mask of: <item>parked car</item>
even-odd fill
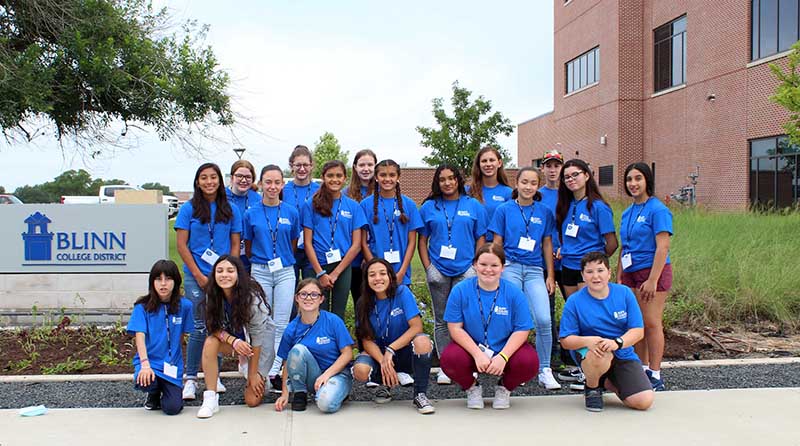
[[[115,201],[115,192],[119,190],[143,190],[141,188],[129,185],[108,185],[101,186],[99,191],[98,196],[61,196],[61,204],[113,204]],[[162,202],[168,206],[168,217],[171,218],[177,215],[178,211],[178,198],[170,195],[162,195]]]
[[[0,205],[3,204],[23,204],[23,202],[15,196],[10,194],[0,194]]]

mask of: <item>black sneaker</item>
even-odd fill
[[[557,376],[559,380],[567,382],[578,382],[583,380],[583,374],[580,369],[581,368],[573,367],[558,372]]]
[[[156,391],[155,392],[151,392],[147,394],[146,400],[143,407],[147,410],[161,410],[161,404],[160,402],[161,396],[160,392]]]
[[[436,412],[434,407],[427,397],[425,393],[418,393],[414,398],[413,403],[418,412],[422,414],[430,414]]]
[[[392,396],[391,389],[385,386],[381,386],[377,388],[374,396],[373,401],[378,404],[384,404],[392,401]]]
[[[603,411],[604,404],[603,399],[603,388],[592,388],[586,387],[584,390],[585,402],[585,406],[588,411],[597,412]]]
[[[294,392],[291,406],[293,411],[305,411],[307,406],[307,392]]]
[[[282,393],[283,383],[282,376],[280,375],[276,375],[271,377],[270,378],[271,388],[271,392],[279,394]]]

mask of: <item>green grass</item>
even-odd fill
[[[772,323],[786,329],[800,329],[800,269],[797,264],[800,253],[800,213],[771,214],[757,213],[726,213],[674,208],[674,235],[671,242],[671,259],[674,275],[674,281],[665,312],[666,325],[693,327],[734,323]],[[416,254],[412,264],[412,289],[420,304],[426,333],[432,333],[432,315],[430,298],[425,282],[425,273]],[[178,264],[183,265],[175,247],[175,233],[170,222],[170,258]],[[617,227],[626,202],[612,203]],[[353,307],[349,301],[346,316],[347,321],[353,321]],[[612,259],[612,269],[616,269],[617,252]],[[562,301],[559,297],[557,311],[559,316]]]

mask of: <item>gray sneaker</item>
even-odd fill
[[[603,411],[604,404],[603,399],[603,388],[595,388],[593,389],[587,388],[584,389],[585,402],[585,406],[588,411],[597,412]]]
[[[434,407],[427,397],[425,393],[418,393],[414,398],[413,403],[415,407],[420,414],[430,414],[436,412]]]
[[[392,396],[390,388],[383,386],[379,386],[376,390],[375,397],[374,395],[373,401],[378,404],[384,404],[392,401]]]

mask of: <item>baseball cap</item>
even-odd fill
[[[554,149],[549,151],[544,154],[542,162],[543,164],[549,161],[550,160],[556,160],[562,163],[564,162],[563,155],[557,150]]]

